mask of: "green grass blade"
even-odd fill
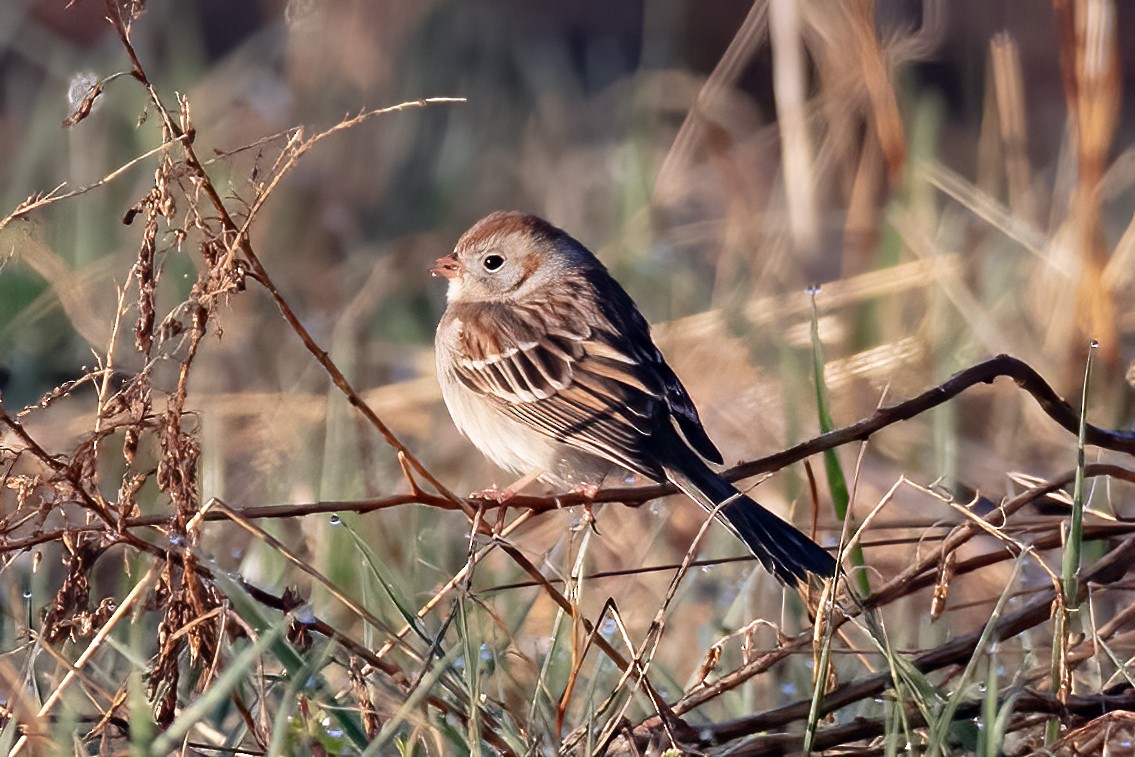
[[[363,558],[366,566],[371,575],[380,586],[386,596],[394,606],[403,619],[426,644],[433,645],[435,641],[425,628],[416,613],[415,609],[394,583],[387,578],[390,571],[366,541],[349,525],[344,521],[340,521],[339,526],[346,529]]]
[[[234,607],[245,621],[262,633],[267,628],[275,628],[276,624],[270,625],[261,611],[261,607],[238,582],[222,571],[214,570],[214,579],[232,602]],[[305,660],[293,646],[282,636],[276,635],[269,646],[277,662],[285,668],[290,676],[298,677],[305,668]],[[355,715],[339,707],[328,707],[328,712],[338,723],[348,738],[360,749],[366,745],[367,737],[361,723]],[[334,697],[320,677],[315,677],[315,685],[319,694],[334,702]],[[291,617],[284,617],[285,625],[291,622]],[[306,681],[308,677],[300,679]]]
[[[131,757],[144,757],[154,753],[152,746],[155,735],[155,725],[151,707],[147,700],[144,676],[146,665],[143,652],[148,642],[146,638],[147,632],[142,624],[132,623],[128,629],[129,651],[136,653],[130,656],[131,667],[128,676],[127,697],[130,746],[129,750]]]
[[[1069,635],[1078,632],[1078,615],[1072,613],[1077,604],[1083,535],[1084,483],[1086,429],[1086,415],[1093,354],[1099,344],[1093,340],[1090,344],[1084,372],[1077,442],[1077,456],[1071,517],[1063,552],[1061,581],[1062,599],[1054,620],[1052,655],[1050,672],[1052,689],[1060,697],[1067,663],[1065,657]],[[1048,722],[1046,729],[1046,743],[1052,744],[1059,735],[1060,719],[1053,716]]]
[[[479,716],[480,686],[480,655],[470,623],[469,600],[464,586],[458,600],[458,622],[462,638],[462,645],[465,663],[464,670],[469,705],[467,715],[467,736],[470,749],[472,752],[480,742],[480,720]]]
[[[967,691],[983,652],[989,645],[995,627],[1011,595],[1011,589],[1015,582],[1025,555],[1023,555],[1013,562],[1013,567],[1002,592],[989,618],[984,627],[970,659],[955,683],[954,693],[950,696],[932,724],[929,739],[931,754],[935,754],[940,748],[945,755],[944,747],[947,742],[947,733],[954,720],[957,709],[967,698]]]
[[[830,665],[830,659],[833,631],[829,620],[821,647],[821,652],[814,684],[803,745],[803,752],[809,755],[813,750],[813,745],[817,731],[824,691]]]
[[[1000,751],[1001,738],[994,731],[994,725],[997,720],[998,710],[999,682],[997,671],[998,662],[995,649],[991,649],[987,659],[986,687],[982,704],[982,714],[981,727],[977,752],[977,757],[997,757]]]
[[[321,653],[310,655],[298,671],[289,675],[289,680],[279,701],[278,708],[273,719],[273,727],[267,755],[285,754],[284,746],[292,713],[298,701],[300,693],[308,682],[316,678],[330,656],[331,645],[324,645]]]
[[[1086,412],[1092,363],[1092,353],[1098,344],[1092,341],[1084,372],[1077,444],[1077,461],[1075,474],[1071,520],[1062,562],[1062,580],[1066,605],[1070,608],[1075,604],[1078,591],[1083,535],[1084,485],[1086,429]]]
[[[1001,746],[1005,740],[1005,736],[1008,732],[1009,722],[1015,712],[1015,704],[1019,695],[1019,691],[1014,691],[1002,704],[992,725],[990,736],[990,743],[994,746],[990,753],[991,757],[999,757],[1003,753]]]
[[[824,359],[819,334],[816,294],[818,290],[809,290],[812,297],[811,328],[811,339],[814,379],[819,427],[822,434],[834,430],[835,426],[830,410],[824,374]],[[850,495],[847,480],[835,449],[828,449],[823,452],[824,467],[835,513],[841,522],[847,521],[849,517]],[[869,578],[865,570],[855,570],[855,580],[858,587],[864,595],[869,595],[871,590]],[[861,547],[857,544],[849,551],[848,556],[853,567],[862,568],[865,564]],[[854,526],[854,520],[849,525]]]
[[[19,732],[20,724],[16,718],[10,718],[2,730],[0,730],[0,753],[9,754]]]
[[[462,651],[460,646],[455,645],[448,650],[443,657],[435,663],[409,695],[391,718],[384,723],[378,735],[362,752],[362,757],[373,757],[373,755],[385,754],[384,750],[413,712],[418,709],[421,703],[451,666]]]
[[[932,722],[941,698],[939,689],[919,670],[906,658],[894,651],[880,618],[875,610],[869,610],[863,614],[864,625],[869,638],[887,661],[898,700],[903,703],[913,702],[926,722]],[[909,738],[911,730],[901,707],[898,712],[904,717],[904,727]]]

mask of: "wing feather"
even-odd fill
[[[654,437],[678,427],[689,443],[706,458],[720,460],[720,455],[705,435],[689,397],[650,339],[648,326],[626,294],[615,284],[618,293],[607,295],[625,298],[622,307],[587,307],[595,296],[602,302],[603,291],[549,300],[541,309],[487,302],[453,309],[461,325],[455,374],[467,388],[485,396],[500,410],[545,435],[659,481],[666,477]]]

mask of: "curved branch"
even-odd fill
[[[885,427],[916,416],[953,398],[969,387],[1003,376],[1013,378],[1057,424],[1074,434],[1078,430],[1079,416],[1027,363],[1007,355],[999,355],[955,374],[945,382],[910,399],[881,409],[869,418],[819,436],[772,455],[739,464],[722,472],[723,476],[733,481],[776,471],[810,456],[851,442],[864,440]],[[256,506],[237,510],[243,517],[251,519],[282,518],[341,512],[367,513],[410,504],[419,504],[443,509],[468,511],[484,504],[511,509],[525,509],[540,513],[590,502],[583,493],[573,492],[543,496],[517,495],[503,503],[488,502],[474,495],[458,501],[420,491],[371,499]],[[590,503],[619,503],[634,508],[677,492],[674,486],[667,484],[602,489]],[[1135,455],[1135,433],[1101,428],[1088,424],[1085,441],[1096,446]],[[64,529],[18,540],[0,541],[0,552],[19,550],[57,539],[72,529]],[[1135,482],[1135,473],[1119,466],[1099,464],[1086,466],[1090,475],[1107,475]],[[170,519],[165,514],[128,518],[123,527],[161,526]],[[1050,482],[1043,493],[1052,492],[1071,481],[1071,473]],[[222,520],[225,516],[219,512],[208,512],[205,520]],[[879,592],[874,599],[886,602]]]
[[[738,464],[721,472],[726,479],[734,481],[777,471],[818,453],[852,442],[865,440],[878,431],[901,421],[908,420],[957,396],[974,385],[990,383],[998,377],[1009,377],[1034,398],[1041,409],[1061,427],[1073,434],[1078,433],[1079,414],[1027,363],[1004,353],[961,371],[946,381],[910,399],[882,408],[871,416],[848,426],[820,435],[775,454]],[[464,501],[471,509],[481,504],[542,512],[591,503],[619,503],[633,508],[678,491],[672,484],[601,489],[591,500],[579,491],[540,496],[518,494],[502,503],[471,496]],[[452,500],[419,493],[356,501],[312,503],[256,507],[240,511],[248,518],[274,518],[342,511],[364,513],[410,503],[455,509]],[[1101,428],[1087,424],[1086,443],[1135,456],[1135,433]]]
[[[1001,354],[957,373],[941,384],[905,401],[882,408],[870,417],[848,426],[819,436],[778,453],[729,469],[727,477],[733,480],[778,470],[788,465],[820,452],[851,442],[865,440],[877,431],[901,421],[908,420],[957,396],[976,384],[990,384],[998,377],[1012,378],[1021,388],[1031,395],[1043,411],[1059,425],[1073,435],[1079,433],[1079,413],[1056,393],[1037,371],[1020,359],[1005,354]],[[1086,424],[1086,444],[1135,455],[1135,432],[1112,430]]]

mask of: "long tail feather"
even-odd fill
[[[680,468],[667,466],[667,477],[690,497],[706,508],[714,508],[729,499],[734,498],[719,511],[719,515],[742,540],[770,573],[783,583],[790,585],[797,581],[806,582],[808,572],[829,578],[835,573],[836,563],[833,557],[797,529],[740,492],[691,453],[688,459],[683,460]]]

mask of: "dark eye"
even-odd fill
[[[504,257],[498,254],[489,254],[483,258],[482,265],[486,271],[493,272],[501,268],[505,261]]]

